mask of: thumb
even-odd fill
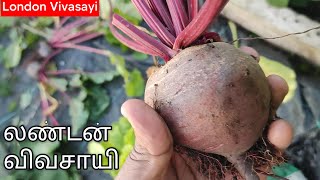
[[[122,114],[128,119],[132,126],[134,130],[136,138],[135,146],[131,153],[128,157],[117,177],[117,179],[161,179],[158,177],[163,177],[167,171],[173,151],[173,143],[172,137],[168,128],[162,118],[149,106],[140,100],[129,100],[123,104],[121,110]]]

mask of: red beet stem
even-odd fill
[[[110,29],[112,33],[120,42],[134,50],[140,52],[155,56],[160,56],[161,58],[161,55],[152,49],[150,49],[142,45],[128,37],[126,37],[117,31],[113,25],[112,26],[111,24]]]
[[[134,26],[117,14],[113,15],[112,23],[110,26],[111,31],[118,40],[129,47],[137,51],[148,54],[162,57],[165,61],[169,61],[172,57],[176,55],[180,49],[203,42],[206,43],[206,38],[211,36],[203,36],[207,28],[214,18],[216,18],[222,9],[229,0],[206,0],[203,6],[199,9],[199,4],[198,0],[131,0],[133,2],[144,19],[157,36],[161,42],[158,41],[143,31]],[[220,42],[219,36],[213,36],[212,35],[214,41],[219,40]],[[115,27],[124,33],[123,35],[114,28]],[[202,37],[203,41],[198,37]]]
[[[137,0],[132,0],[132,1],[135,5],[139,11],[143,18],[149,26],[161,41],[165,44],[170,47],[173,47],[173,44],[175,40],[175,38],[162,23],[150,8],[146,2],[145,1]]]
[[[174,44],[173,49],[177,50],[183,47],[186,47],[190,45],[205,31],[212,21],[214,19],[218,16],[220,12],[229,0],[206,0],[204,4],[197,15],[196,16],[190,23],[178,36]]]
[[[186,12],[186,10],[183,4],[184,3],[180,1],[182,0],[166,0],[171,16],[171,18],[173,22],[176,34],[179,35],[188,24],[189,22],[188,16]]]
[[[147,0],[149,5],[152,10],[157,16],[166,26],[171,34],[176,37],[176,32],[175,32],[173,23],[167,6],[163,1],[151,0]]]
[[[189,19],[192,20],[194,19],[197,14],[199,10],[199,1],[197,0],[188,0],[188,7]]]
[[[75,29],[80,27],[80,26],[84,25],[92,20],[91,18],[82,18],[75,20],[76,21],[70,23],[65,26],[54,31],[54,35],[52,39],[50,39],[50,44],[53,44],[57,42],[62,38],[69,34],[71,29]]]
[[[175,52],[171,49],[155,39],[151,37],[151,36],[135,27],[135,26],[131,24],[120,16],[116,14],[114,14],[112,24],[118,28],[135,41],[139,43],[137,46],[142,45],[146,47],[151,50],[153,50],[161,57],[168,60],[168,58],[175,56]]]

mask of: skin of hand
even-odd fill
[[[135,132],[136,140],[134,148],[121,169],[116,179],[121,180],[139,179],[140,180],[196,180],[209,179],[197,171],[197,169],[186,162],[186,158],[177,153],[173,149],[173,140],[170,131],[162,118],[158,115],[156,111],[142,101],[140,100],[133,99],[127,101],[122,105],[121,112],[130,122]],[[271,143],[281,150],[285,150],[291,143],[293,135],[293,130],[290,124],[284,120],[280,119],[272,123],[268,131],[268,138]],[[272,75],[267,78],[272,94],[271,109],[274,116],[277,109],[280,105],[288,91],[288,86],[284,79],[276,75]],[[250,48],[246,47],[241,49],[254,57],[258,60],[260,55]],[[266,179],[264,175],[259,175],[261,179]]]

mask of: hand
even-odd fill
[[[149,106],[140,100],[129,100],[124,103],[121,109],[122,114],[126,117],[134,128],[136,139],[136,143],[134,148],[116,178],[118,180],[128,180],[132,179],[147,180],[192,180],[209,179],[199,173],[195,168],[190,166],[182,156],[173,150],[173,140],[169,130],[162,118]],[[271,143],[281,150],[285,150],[291,143],[293,132],[292,128],[286,121],[279,119],[271,124],[268,133],[268,138]],[[272,75],[267,78],[272,92],[272,113],[275,114],[276,110],[280,105],[288,91],[288,87],[285,81],[280,76]],[[261,180],[266,178],[261,175]]]

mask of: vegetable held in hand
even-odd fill
[[[113,16],[111,29],[114,35],[123,43],[133,49],[150,55],[162,57],[167,63],[150,77],[147,84],[145,94],[145,102],[155,109],[165,120],[173,136],[177,151],[186,155],[198,166],[200,171],[206,175],[215,179],[223,179],[226,173],[231,174],[236,178],[258,179],[257,173],[262,171],[262,167],[276,165],[281,157],[270,143],[264,140],[266,133],[264,129],[272,119],[270,109],[271,93],[266,78],[257,61],[252,56],[248,55],[229,44],[221,42],[219,35],[213,32],[206,32],[207,27],[219,14],[228,0],[206,0],[200,8],[199,0],[132,0],[146,22],[155,33],[159,40],[131,24],[117,14]]]

